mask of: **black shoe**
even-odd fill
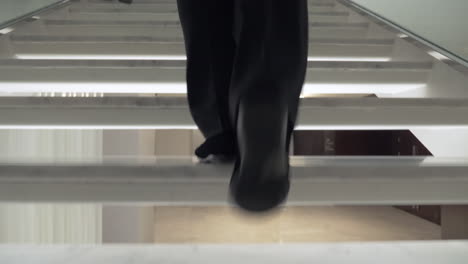
[[[235,155],[226,155],[220,154],[218,155],[212,154],[205,158],[199,158],[199,162],[201,163],[212,164],[233,163],[235,160]]]
[[[126,4],[132,4],[133,0],[119,0],[119,2]]]
[[[201,160],[205,160],[211,156],[219,157],[221,159],[234,159],[235,155],[235,138],[233,132],[226,132],[209,138],[201,145],[195,150],[195,155],[201,159]]]
[[[250,104],[240,101],[237,120],[237,133],[238,151],[235,165],[230,185],[230,190],[233,200],[242,208],[249,211],[260,212],[269,210],[275,208],[286,200],[290,188],[289,175],[289,154],[287,150],[287,133],[288,115],[287,108],[284,104],[278,103],[274,105]]]

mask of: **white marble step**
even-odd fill
[[[145,4],[151,4],[172,3],[176,3],[177,0],[134,0],[132,4],[132,5]],[[72,2],[80,2],[85,4],[90,3],[96,3],[115,4],[123,4],[117,1],[119,0],[72,0]],[[310,1],[312,0],[307,0]]]
[[[67,19],[57,19],[46,18],[39,20],[47,26],[85,25],[108,26],[146,26],[150,27],[159,26],[175,26],[180,27],[180,21],[141,21],[135,20],[133,21],[129,20],[125,21],[117,20],[89,20]],[[369,23],[365,22],[310,22],[309,25],[310,27],[331,28],[368,28]]]
[[[179,33],[173,36],[130,36],[126,37],[118,36],[43,36],[39,35],[31,36],[11,36],[13,53],[20,59],[141,59],[145,60],[166,59],[185,59],[185,50],[182,37]],[[355,61],[389,61],[392,54],[394,39],[367,39],[345,38],[340,39],[332,38],[318,38],[312,37],[309,41],[309,60]]]
[[[78,3],[69,6],[67,9],[70,12],[126,12],[159,13],[173,13],[178,12],[178,8],[176,2],[172,3],[150,3],[134,5],[128,5],[120,3],[104,4],[85,4],[85,5]],[[325,11],[330,11],[329,9]]]
[[[201,164],[192,157],[180,158],[155,158],[119,159],[97,163],[91,161],[86,163],[50,164],[37,162],[28,164],[24,159],[16,163],[11,161],[0,166],[0,202],[67,202],[140,203],[155,205],[228,205],[227,192],[230,177],[232,173],[232,164]],[[468,204],[468,162],[464,160],[440,160],[432,158],[418,158],[326,157],[291,157],[292,186],[287,205],[381,205],[444,204]]]
[[[58,128],[69,129],[77,128],[90,129],[197,129],[188,110],[188,105],[185,97],[106,97],[102,98],[38,97],[0,97],[0,129],[15,128],[54,129]],[[406,129],[425,128],[454,129],[467,127],[468,99],[404,99],[388,98],[384,99],[370,98],[303,98],[301,103],[296,130],[315,129]]]
[[[129,25],[117,23],[96,23],[98,24],[88,23],[94,21],[83,21],[87,23],[80,23],[80,21],[54,20],[44,21],[45,26],[42,31],[38,31],[38,28],[32,25],[16,29],[12,34],[16,36],[41,35],[48,36],[136,36],[182,38],[182,30],[179,25],[170,24],[148,25],[135,25],[129,24]],[[366,38],[368,31],[367,23],[350,24],[353,26],[339,26],[347,24],[336,23],[332,24],[337,26],[317,26],[318,23],[311,23],[309,30],[309,35],[314,38]],[[68,22],[78,22],[74,24]]]
[[[150,13],[154,14],[159,13],[177,13],[178,9],[176,4],[142,4],[133,6],[131,5],[129,6],[121,4],[113,6],[99,4],[79,5],[74,4],[68,7],[68,11],[72,13],[140,13]],[[309,13],[320,12],[333,13],[335,6],[326,5],[318,4],[311,4],[309,7]]]
[[[110,20],[119,20],[126,21],[124,20],[153,21],[179,21],[178,13],[148,13],[108,12],[56,12],[45,15],[44,17],[48,19],[53,18],[80,20],[99,20],[103,21]],[[312,22],[348,22],[349,13],[345,12],[318,12],[310,11],[309,14],[309,20]]]
[[[37,264],[41,263],[54,264],[144,264],[164,263],[182,264],[186,263],[199,264],[215,263],[232,264],[244,263],[249,264],[259,263],[278,264],[290,263],[301,264],[320,263],[335,264],[378,264],[465,264],[468,257],[468,241],[448,241],[420,242],[328,243],[301,244],[219,245],[206,244],[202,245],[189,244],[185,245],[98,245],[75,246],[67,245],[53,246],[9,245],[0,246],[0,262],[11,264]]]
[[[159,4],[175,4],[177,0],[134,0],[131,6],[134,5]],[[71,0],[71,2],[76,2],[86,4],[117,4],[122,5],[122,3],[121,3],[116,0]],[[331,0],[309,0],[307,1],[309,5],[335,5],[337,1]]]
[[[177,5],[174,0],[174,3],[142,3],[131,5],[127,5],[120,3],[91,3],[83,5],[84,4],[76,4],[72,6],[70,10],[73,12],[73,9],[94,10],[105,10],[105,9],[119,12],[120,11],[126,12],[129,11],[135,11],[139,12],[144,9],[146,12],[150,12],[154,10],[155,13],[160,12],[175,12],[178,10]],[[309,3],[309,11],[324,12],[330,12],[335,11],[336,4],[330,3]]]
[[[159,93],[186,94],[186,83],[184,61],[147,61],[143,60],[105,61],[64,61],[6,60],[0,62],[0,93],[68,92],[128,93]],[[303,95],[316,94],[367,94],[381,93],[390,94],[424,88],[433,63],[417,63],[383,62],[376,63],[362,62],[337,62],[317,61],[310,62],[303,91]]]
[[[85,35],[77,36],[70,36],[66,35],[62,36],[32,35],[14,35],[9,38],[14,42],[59,42],[87,42],[98,43],[102,42],[109,43],[137,43],[141,42],[146,43],[160,43],[165,41],[169,42],[173,42],[177,41],[182,42],[182,38],[176,40],[162,36],[154,37],[142,35],[138,36],[109,36],[93,35],[89,36]],[[394,39],[376,38],[363,39],[359,38],[347,39],[343,39],[323,38],[311,36],[308,43],[315,44],[338,45],[353,45],[376,46],[392,46],[395,41]],[[165,29],[168,32],[179,35],[179,31],[171,29]]]
[[[114,6],[124,8],[142,7],[158,5],[177,5],[176,0],[169,0],[153,1],[137,0],[133,1],[132,5],[128,5],[121,3],[117,1],[99,0],[89,0],[85,1],[79,0],[70,1],[76,4],[81,4],[87,6],[100,6],[105,7]],[[336,1],[307,1],[310,8],[317,7],[332,7],[336,6]]]

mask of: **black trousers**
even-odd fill
[[[206,138],[212,137],[224,132],[234,131],[239,101],[248,98],[250,102],[278,104],[286,104],[288,109],[288,138],[293,131],[297,116],[300,96],[306,73],[308,49],[308,21],[307,0],[178,0],[179,13],[185,39],[187,58],[187,70],[188,100],[193,119]]]

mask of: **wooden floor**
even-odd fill
[[[155,212],[155,243],[289,243],[324,242],[375,241],[412,240],[436,240],[441,239],[441,231],[439,226],[391,207],[287,207],[271,215],[255,216],[245,215],[234,208],[224,207],[156,207]]]

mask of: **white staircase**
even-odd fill
[[[42,130],[54,142],[73,141],[74,129],[99,130],[88,142],[100,142],[101,146],[78,162],[57,159],[40,161],[41,153],[35,152],[35,159],[27,160],[17,151],[18,156],[0,158],[0,203],[48,202],[153,205],[163,206],[186,205],[198,206],[229,205],[227,193],[232,164],[200,164],[191,156],[194,146],[202,140],[189,114],[186,98],[184,45],[175,0],[137,0],[130,6],[111,0],[74,0],[0,31],[0,125],[0,129],[10,133],[20,130]],[[435,154],[436,158],[312,157],[291,157],[292,190],[287,205],[461,205],[468,204],[468,151],[451,151],[451,148],[466,148],[461,142],[468,142],[468,70],[407,36],[396,31],[347,5],[348,0],[310,0],[310,45],[308,70],[301,101],[297,130],[371,130],[410,129]],[[157,263],[170,257],[178,259],[174,263],[209,263],[222,257],[225,263],[235,262],[306,263],[327,259],[327,263],[375,263],[377,256],[380,263],[466,263],[468,244],[462,242],[438,242],[298,245],[226,246],[89,247],[50,247],[0,246],[0,263],[32,263],[39,258],[51,263],[65,263],[60,259],[75,254],[82,256],[76,263],[133,263],[132,259],[147,260],[139,263]],[[68,129],[67,140],[47,131],[57,129]],[[134,157],[109,158],[105,156],[123,153]],[[176,149],[176,155],[168,158],[166,148]],[[31,259],[21,256],[26,249]],[[429,259],[424,252],[434,252]]]
[[[148,204],[161,206],[172,205],[204,206],[209,205],[228,205],[227,191],[232,170],[232,164],[203,164],[192,158],[139,158],[113,159],[96,162],[91,159],[78,162],[59,162],[53,166],[46,162],[41,164],[37,161],[26,166],[23,161],[11,160],[0,167],[0,200],[12,202],[75,202]],[[292,186],[287,205],[379,205],[438,204],[451,205],[468,203],[468,160],[460,160],[421,158],[379,158],[293,157],[291,161]]]
[[[0,254],[7,263],[37,263],[38,258],[44,263],[57,264],[61,263],[72,264],[87,263],[92,264],[111,263],[116,264],[139,263],[145,264],[156,263],[189,263],[200,264],[218,262],[229,264],[244,263],[268,263],[272,264],[295,263],[302,264],[326,262],[332,264],[347,263],[372,264],[377,261],[383,264],[391,264],[395,263],[406,264],[420,263],[443,264],[465,264],[468,257],[468,247],[467,242],[426,242],[372,243],[317,244],[279,245],[171,245],[149,246],[132,246],[118,245],[97,247],[93,246],[67,246],[45,247],[21,246],[10,246],[0,247]],[[23,252],[28,252],[27,257]]]
[[[0,89],[1,129],[179,129],[181,134],[196,128],[190,116],[185,97],[185,58],[182,36],[175,2],[158,0],[146,1],[141,0],[130,6],[109,0],[81,1],[68,2],[37,16],[23,21],[0,36]],[[436,53],[348,6],[345,1],[310,1],[310,46],[309,63],[297,129],[412,129],[429,138],[423,131],[430,128],[431,133],[448,133],[452,130],[468,132],[468,89],[466,89],[467,71],[444,58],[434,59]],[[376,95],[378,98],[358,98],[364,95]],[[199,170],[201,166],[193,166],[192,170]],[[366,161],[370,167],[374,161]]]
[[[141,0],[130,6],[109,0],[81,1],[70,1],[33,18],[23,21],[0,36],[1,49],[0,54],[0,89],[1,129],[177,129],[166,142],[196,128],[190,116],[186,102],[185,57],[182,36],[175,2],[158,0],[146,1]],[[431,143],[435,135],[452,131],[468,131],[468,89],[466,89],[467,71],[442,57],[434,58],[437,53],[348,6],[346,1],[310,1],[310,51],[306,82],[304,86],[297,130],[339,129],[411,129],[416,131]],[[376,98],[363,98],[364,95],[376,95]],[[465,133],[457,133],[458,137],[465,137]],[[191,169],[197,170],[202,168],[194,165]],[[373,166],[371,160],[367,160],[368,166]],[[155,140],[164,141],[164,137]]]
[[[90,97],[5,97],[0,99],[0,109],[3,113],[0,117],[0,128],[5,129],[23,128],[46,129],[60,128],[65,129],[165,129],[197,129],[190,115],[186,98],[182,97],[106,97],[100,98]],[[410,98],[302,98],[301,103],[300,114],[297,125],[297,130],[322,130],[331,129],[340,130],[344,129],[353,130],[378,129],[387,130],[432,128],[447,129],[468,129],[468,120],[465,115],[468,111],[468,99],[438,99],[430,98],[418,99]]]

